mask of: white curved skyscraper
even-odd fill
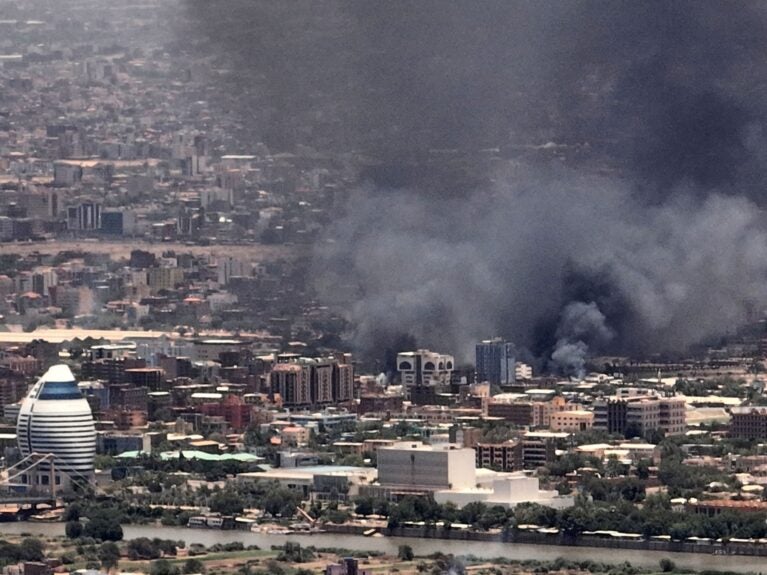
[[[54,466],[57,484],[68,483],[67,478],[90,479],[93,475],[96,440],[95,426],[90,406],[80,392],[76,381],[68,366],[61,364],[52,367],[39,379],[22,402],[17,423],[17,436],[21,454],[25,457],[31,453],[55,455]],[[50,483],[50,474],[40,473],[32,482],[44,485]],[[39,471],[44,471],[50,468],[44,467]]]

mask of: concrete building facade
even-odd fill
[[[488,382],[494,385],[513,385],[516,380],[516,355],[514,345],[499,338],[485,340],[475,345],[475,358],[476,378],[477,382]]]
[[[403,385],[407,387],[418,386],[446,385],[450,383],[451,378],[454,367],[454,358],[450,355],[436,353],[428,350],[418,350],[416,351],[399,353],[397,357],[397,368]]]

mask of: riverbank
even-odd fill
[[[241,542],[246,545],[257,545],[263,549],[293,541],[305,546],[326,547],[342,547],[356,551],[374,551],[396,556],[400,545],[409,545],[417,555],[424,556],[439,552],[451,552],[458,555],[469,555],[486,559],[501,557],[517,561],[535,560],[552,561],[562,557],[572,561],[591,561],[616,564],[626,561],[638,567],[656,568],[662,558],[671,558],[678,567],[697,571],[716,570],[744,573],[765,571],[764,559],[756,556],[738,556],[677,552],[667,552],[654,549],[621,549],[620,553],[616,553],[614,548],[603,548],[580,546],[563,546],[538,543],[462,540],[459,547],[451,546],[443,539],[403,536],[367,537],[347,532],[342,539],[338,533],[323,533],[311,535],[290,534],[286,535],[254,533],[246,531],[226,531],[157,526],[137,526],[125,525],[124,530],[125,540],[143,537],[182,540],[189,545],[196,543],[209,547],[217,543]],[[45,524],[29,522],[4,523],[0,527],[0,533],[26,533],[48,537],[64,536],[64,524]]]
[[[561,534],[495,530],[487,531],[475,531],[460,529],[445,529],[427,526],[422,527],[399,527],[395,529],[383,528],[376,531],[387,537],[399,537],[425,539],[444,539],[454,541],[473,541],[518,544],[546,545],[566,548],[577,547],[585,547],[645,551],[664,553],[687,553],[713,555],[767,557],[767,545],[740,541],[730,541],[725,543],[703,540],[695,542],[635,539],[624,539],[605,536],[591,536],[567,537]],[[340,525],[328,524],[323,527],[325,532],[360,536],[364,536],[371,530],[370,526],[352,525],[346,524]]]

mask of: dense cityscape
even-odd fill
[[[639,203],[627,181],[639,182],[639,162],[627,157],[623,124],[605,132],[589,106],[564,110],[539,76],[497,102],[479,96],[496,84],[482,81],[482,63],[521,50],[478,38],[516,19],[546,28],[524,2],[465,11],[465,2],[407,4],[400,20],[366,2],[274,2],[0,0],[0,567],[3,575],[146,573],[150,575],[294,575],[610,573],[760,572],[767,552],[767,239],[759,195],[742,182],[759,180],[757,161],[738,161],[725,185],[714,172],[728,111],[704,101],[708,127],[690,137],[701,145],[667,160],[654,150],[639,189],[651,199]],[[372,61],[387,75],[402,45],[414,50],[425,21],[435,44],[427,65],[412,64],[413,102],[397,106],[398,90],[366,75]],[[628,102],[608,90],[609,57],[561,93],[579,92],[594,108]],[[761,115],[749,107],[747,151],[760,158]],[[479,86],[458,97],[432,78],[435,71]],[[533,199],[518,190],[538,183],[549,190]],[[347,105],[342,93],[379,106]],[[393,41],[377,31],[381,20],[390,24]],[[559,196],[562,179],[572,183],[572,196]],[[597,2],[578,4],[589,14]]]

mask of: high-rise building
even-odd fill
[[[353,397],[353,365],[342,362],[335,358],[305,358],[288,354],[284,354],[278,357],[278,362],[274,367],[270,375],[271,392],[274,396],[279,395],[284,406],[288,407],[330,405],[330,404],[350,401]]]
[[[516,382],[516,362],[514,345],[499,338],[485,340],[475,346],[475,364],[478,383],[487,381],[495,385],[509,385]]]
[[[12,373],[7,373],[0,377],[0,406],[15,403],[22,398],[27,389],[27,385],[23,377]]]
[[[23,457],[35,453],[54,456],[53,467],[56,484],[65,484],[72,479],[90,479],[93,474],[96,449],[96,431],[90,406],[80,391],[73,375],[68,366],[60,364],[50,368],[31,389],[21,405],[17,423],[17,433],[19,448]],[[27,478],[28,482],[43,485],[49,484],[51,476],[49,464],[43,464],[37,476]]]
[[[247,262],[230,256],[226,256],[217,258],[217,267],[218,283],[221,285],[227,285],[232,277],[244,277],[249,275]]]
[[[350,363],[343,363],[337,362],[332,365],[334,370],[333,377],[333,397],[336,402],[347,402],[354,399],[354,366]]]
[[[296,363],[283,363],[275,365],[270,375],[271,389],[273,395],[279,395],[283,405],[290,406],[309,405],[310,401],[310,387],[308,371],[303,369],[302,366]]]
[[[91,201],[85,201],[67,208],[67,229],[80,231],[91,230],[96,230],[101,228],[102,207],[101,204]]]
[[[157,293],[162,290],[171,291],[177,288],[175,287],[184,281],[184,273],[182,269],[177,267],[152,267],[147,272],[147,282],[153,293]]]

